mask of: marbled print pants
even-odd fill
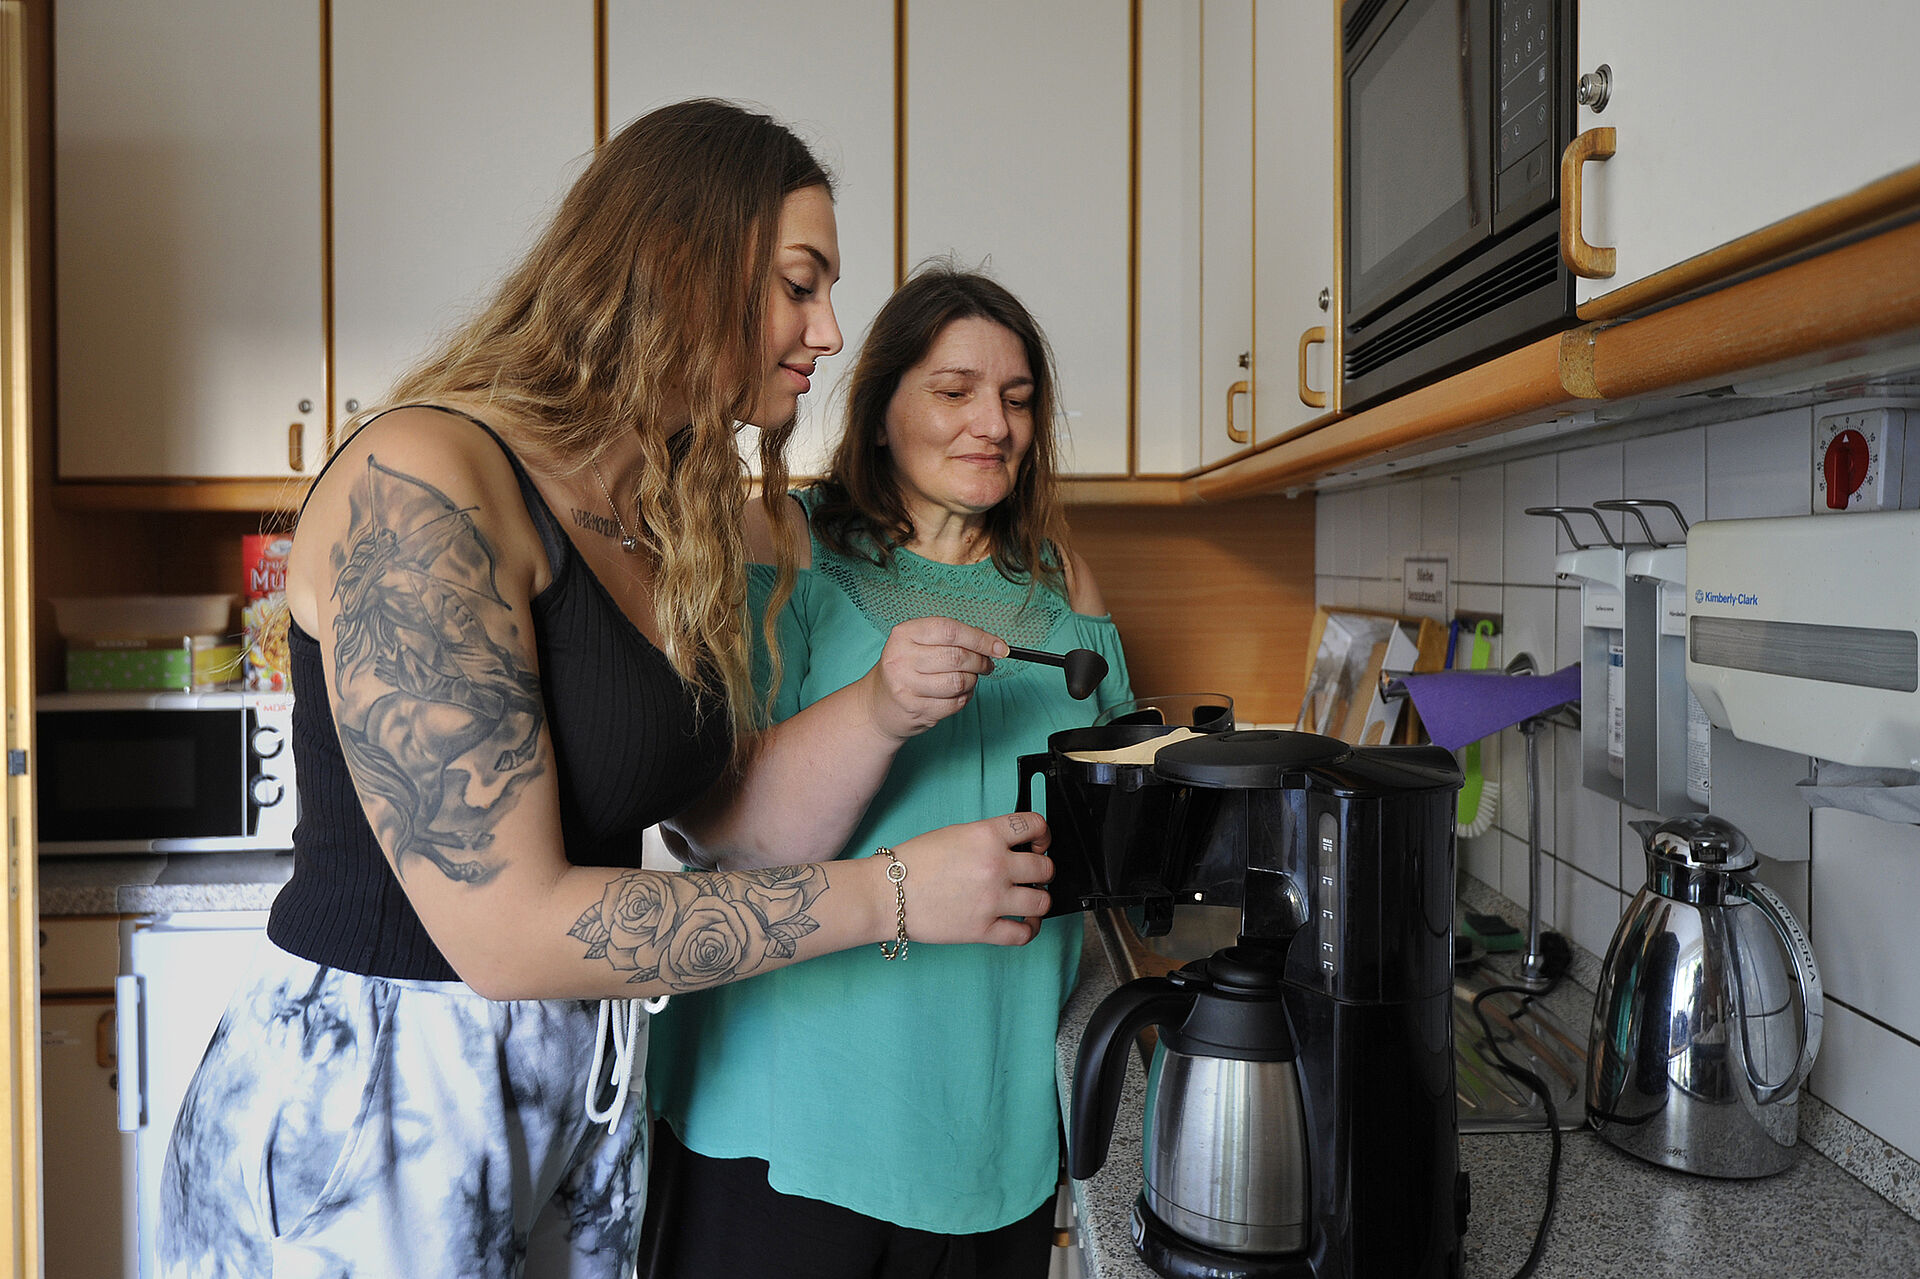
[[[460,983],[394,981],[328,969],[265,946],[262,972],[235,995],[184,1100],[165,1161],[158,1254],[165,1279],[435,1279],[507,1279],[520,1276],[608,1279],[632,1274],[646,1183],[648,1109],[636,1094],[611,1134],[585,1116],[583,1097],[598,1032],[595,1003],[570,1001],[490,1002]],[[644,1042],[635,1054],[632,1088],[643,1088]]]

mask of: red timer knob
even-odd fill
[[[1865,481],[1870,461],[1868,441],[1858,429],[1848,429],[1840,432],[1828,445],[1823,461],[1826,485],[1826,503],[1830,510],[1845,510],[1851,497]]]

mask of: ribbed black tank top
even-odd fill
[[[686,806],[718,777],[730,753],[730,725],[718,700],[697,698],[655,646],[625,616],[581,557],[517,458],[486,424],[468,418],[495,440],[509,459],[551,567],[552,581],[531,603],[548,732],[554,748],[566,854],[573,865],[634,867],[640,862],[642,831]],[[294,837],[294,873],[273,903],[267,934],[282,949],[323,965],[379,977],[451,981],[458,976],[432,943],[380,848],[360,804],[337,738],[318,642],[296,625],[290,628],[294,753],[300,810]],[[412,874],[440,873],[423,863]]]

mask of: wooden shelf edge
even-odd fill
[[[60,481],[51,486],[52,502],[59,509],[81,510],[218,511],[281,513],[296,510],[306,490],[306,479],[285,480],[226,480],[171,483],[136,483],[109,481]]]
[[[1836,362],[1900,343],[1920,328],[1920,225],[1917,221],[1640,318],[1591,330],[1593,391],[1610,400],[1655,393],[1686,393],[1791,365]]]
[[[1236,465],[1186,481],[1197,500],[1214,502],[1308,486],[1329,473],[1410,449],[1477,438],[1526,421],[1537,421],[1578,404],[1560,378],[1560,335],[1554,335],[1444,380],[1281,443]]]
[[[1578,308],[1580,319],[1591,322],[1626,316],[1813,247],[1826,240],[1870,227],[1875,223],[1920,208],[1920,165],[1914,165],[1649,276],[1592,300]]]
[[[1200,500],[1188,491],[1188,481],[1176,478],[1131,479],[1117,477],[1094,479],[1066,479],[1061,487],[1063,501],[1070,506],[1167,506],[1190,505]]]

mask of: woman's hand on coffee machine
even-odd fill
[[[968,703],[979,677],[993,670],[995,658],[1007,656],[1008,646],[992,634],[950,618],[934,616],[908,620],[893,627],[877,663],[860,682],[865,696],[868,721],[880,734],[902,743],[959,711]]]
[[[1032,939],[1050,905],[1050,895],[1040,886],[1053,879],[1053,862],[1043,854],[1052,841],[1045,819],[1034,813],[1018,812],[942,828],[901,843],[893,851],[906,868],[904,881],[906,934],[913,942],[1023,945]]]

